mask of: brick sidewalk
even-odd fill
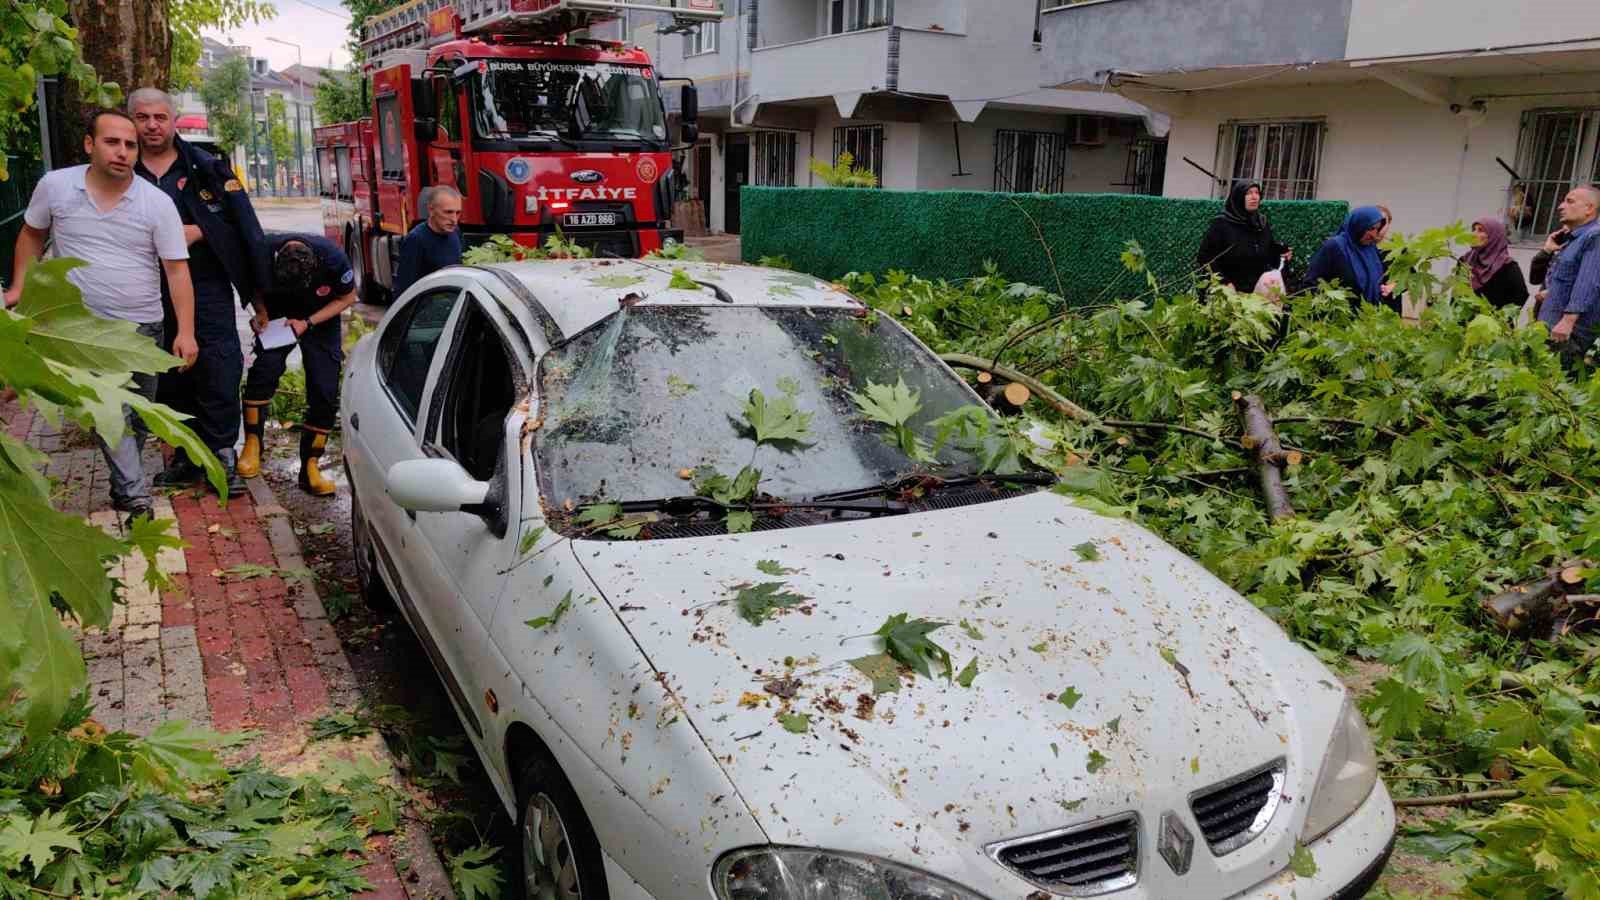
[[[262,752],[272,764],[287,765],[306,747],[305,725],[330,711],[355,709],[360,693],[338,638],[310,581],[292,576],[306,567],[290,519],[262,478],[250,480],[251,493],[231,499],[225,509],[209,494],[189,490],[156,500],[156,517],[175,519],[186,549],[163,551],[156,562],[173,584],[158,595],[143,584],[145,562],[141,556],[126,557],[110,570],[123,584],[109,627],[80,633],[96,719],[110,729],[145,734],[167,720],[185,720],[222,731],[257,729],[264,735],[248,750]],[[0,407],[9,434],[48,454],[46,474],[56,485],[58,507],[115,534],[120,532],[122,515],[109,509],[108,467],[90,436],[69,425],[61,430],[32,410],[20,410],[13,401]],[[388,837],[373,839],[365,874],[376,890],[364,896],[386,900],[410,896],[397,873]],[[430,870],[439,866],[427,833],[413,826],[406,835],[415,864]],[[153,440],[146,452],[146,470],[158,471],[162,460]],[[392,763],[379,739],[368,745],[382,760]]]

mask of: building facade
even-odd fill
[[[737,191],[744,185],[817,185],[810,161],[834,164],[846,151],[886,189],[938,189],[1034,192],[1160,192],[1159,135],[1165,119],[1107,90],[1072,92],[1043,89],[1045,54],[1039,31],[1039,0],[727,0],[723,21],[667,34],[654,14],[632,14],[619,32],[651,52],[663,77],[692,77],[699,89],[701,137],[680,157],[690,196],[700,200],[704,224],[711,232],[739,232]],[[669,112],[677,108],[677,92],[667,83]]]
[[[202,81],[226,58],[244,56],[250,69],[249,103],[254,109],[256,139],[234,149],[233,162],[236,170],[246,177],[252,190],[269,194],[316,195],[317,175],[313,161],[313,130],[318,124],[314,104],[316,88],[328,70],[297,64],[280,71],[273,70],[265,58],[253,56],[249,47],[228,45],[203,35],[200,66]],[[206,109],[197,88],[175,95],[179,107],[177,125],[180,135],[212,136]],[[284,102],[285,120],[294,149],[283,159],[278,159],[267,139],[269,98],[279,98]]]
[[[1600,179],[1600,5],[1588,0],[1544,0],[1526,4],[1465,0],[1095,0],[1045,9],[1040,18],[1047,84],[1068,90],[1107,88],[1171,117],[1165,192],[1174,197],[1222,196],[1237,180],[1260,180],[1268,197],[1336,199],[1389,205],[1401,230],[1418,230],[1495,214],[1508,221],[1523,261],[1556,225],[1555,206],[1571,186]]]

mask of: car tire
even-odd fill
[[[365,517],[358,498],[352,490],[351,503],[351,535],[359,591],[363,601],[368,608],[381,612],[389,612],[395,610],[395,601],[377,568],[378,562],[376,548],[372,539],[368,522]]]
[[[527,900],[604,900],[609,896],[600,844],[573,788],[552,760],[538,752],[523,760],[517,779],[518,821],[512,856],[515,881],[510,896]]]

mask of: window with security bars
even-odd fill
[[[996,131],[994,191],[1032,193],[1061,193],[1064,188],[1066,170],[1067,144],[1065,135],[1056,133],[1008,130]]]
[[[1218,153],[1218,196],[1225,197],[1235,185],[1242,183],[1260,183],[1264,199],[1310,200],[1316,198],[1320,163],[1327,125],[1321,120],[1226,122],[1219,130]]]
[[[767,131],[753,135],[755,159],[753,177],[753,185],[791,187],[795,185],[795,174],[797,135],[791,132]]]
[[[848,152],[852,157],[854,167],[868,170],[874,174],[881,186],[883,179],[884,130],[882,125],[838,127],[834,128],[834,164],[838,163],[842,154]]]
[[[1134,194],[1159,196],[1163,194],[1167,144],[1166,139],[1140,138],[1129,143],[1124,179],[1116,185],[1126,187]]]
[[[1528,110],[1523,116],[1514,178],[1508,188],[1506,216],[1514,240],[1537,240],[1560,227],[1557,209],[1565,195],[1575,186],[1600,179],[1600,108]]]

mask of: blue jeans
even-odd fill
[[[150,481],[142,466],[142,451],[149,432],[142,419],[129,406],[124,405],[123,410],[126,426],[123,436],[115,448],[111,447],[97,433],[96,438],[106,458],[110,472],[110,490],[113,508],[122,512],[132,512],[148,509],[151,503]],[[148,400],[154,400],[158,378],[156,374],[133,373],[134,392]],[[158,321],[138,325],[138,334],[149,339],[158,347],[162,346],[164,332],[163,323]]]

